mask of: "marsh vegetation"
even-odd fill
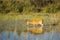
[[[0,40],[60,40],[60,0],[0,0]],[[42,26],[40,25],[35,25],[35,29],[34,30],[34,26],[30,24],[28,26],[27,24],[27,20],[31,20],[35,18],[38,18],[36,19],[42,18],[43,22],[42,20],[43,27],[42,31],[44,32],[42,33],[33,33],[37,31],[38,32],[40,32],[40,30],[38,30],[39,26]],[[27,31],[27,27],[32,28],[32,29],[34,32]]]

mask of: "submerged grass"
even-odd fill
[[[19,13],[16,15],[17,14],[11,13],[12,14],[2,15],[2,14],[0,14],[0,30],[3,30],[3,29],[8,31],[10,29],[11,30],[12,29],[14,31],[15,28],[16,27],[17,33],[24,31],[26,29],[27,26],[26,26],[26,22],[25,21],[26,19],[33,19],[33,18],[43,18],[43,24],[44,24],[44,31],[49,31],[52,30],[53,28],[56,28],[54,30],[56,29],[58,32],[60,29],[59,28],[60,28],[60,26],[57,26],[60,25],[60,16],[59,15],[60,12],[59,13],[55,13],[55,14],[48,14],[48,13],[33,13],[33,14],[31,13],[31,14],[23,14],[22,15],[20,14]],[[4,25],[3,27],[2,25]],[[1,27],[3,28],[1,29]],[[20,31],[18,31],[19,29]],[[5,28],[5,29],[4,29]],[[8,29],[8,30],[7,30]]]

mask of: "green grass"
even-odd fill
[[[18,22],[19,21],[23,26],[20,26],[20,27],[23,27],[21,28],[21,31],[24,31],[25,29],[24,29],[24,25],[25,25],[26,28],[26,23],[24,24],[24,22],[26,19],[33,19],[33,18],[43,18],[43,24],[46,24],[47,25],[47,24],[54,24],[54,23],[57,24],[58,23],[60,25],[60,15],[59,14],[60,12],[54,14],[48,14],[48,13],[30,13],[30,14],[24,14],[24,15],[22,15],[18,13],[18,14],[17,13],[10,13],[10,14],[2,15],[2,14],[0,14],[0,21],[2,21],[5,22],[6,21],[7,22],[7,21],[14,21],[14,22]],[[17,26],[18,24],[14,23],[13,25]],[[55,22],[54,19],[51,19],[51,18],[56,18]],[[47,26],[47,28],[49,28],[50,26]],[[60,28],[59,25],[57,29]],[[44,25],[44,28],[46,28]],[[55,17],[53,16],[56,15]],[[8,27],[10,27],[9,25]],[[16,15],[17,14],[17,15]],[[58,18],[58,19],[57,18]],[[54,21],[54,22],[53,21]],[[56,22],[57,21],[57,22]],[[7,26],[6,26],[7,27]],[[53,26],[52,26],[53,27]],[[48,30],[48,29],[47,29]]]

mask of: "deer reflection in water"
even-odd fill
[[[27,25],[30,25],[31,23],[32,27],[31,28],[27,27],[27,31],[33,32],[32,33],[35,33],[38,34],[38,33],[42,33],[43,32],[43,23],[42,23],[43,22],[43,19],[40,18],[35,18],[35,19],[27,20]],[[38,28],[37,26],[39,26]],[[37,26],[36,26],[37,25]],[[36,26],[36,27],[35,26]]]

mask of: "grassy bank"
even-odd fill
[[[12,13],[6,14],[7,15],[0,14],[0,30],[2,31],[7,30],[8,31],[9,30],[14,31],[15,29],[15,27],[18,33],[20,29],[20,32],[25,30],[27,26],[26,25],[26,19],[41,18],[43,19],[44,29],[44,31],[48,31],[52,30],[52,29],[60,32],[59,29],[60,31],[59,27],[60,28],[59,24],[60,26],[60,17],[59,12],[57,13],[53,13],[55,14],[50,13],[52,14],[44,13],[35,13],[31,14],[33,13],[29,14],[22,14],[16,13],[18,14],[14,13],[16,14]]]

